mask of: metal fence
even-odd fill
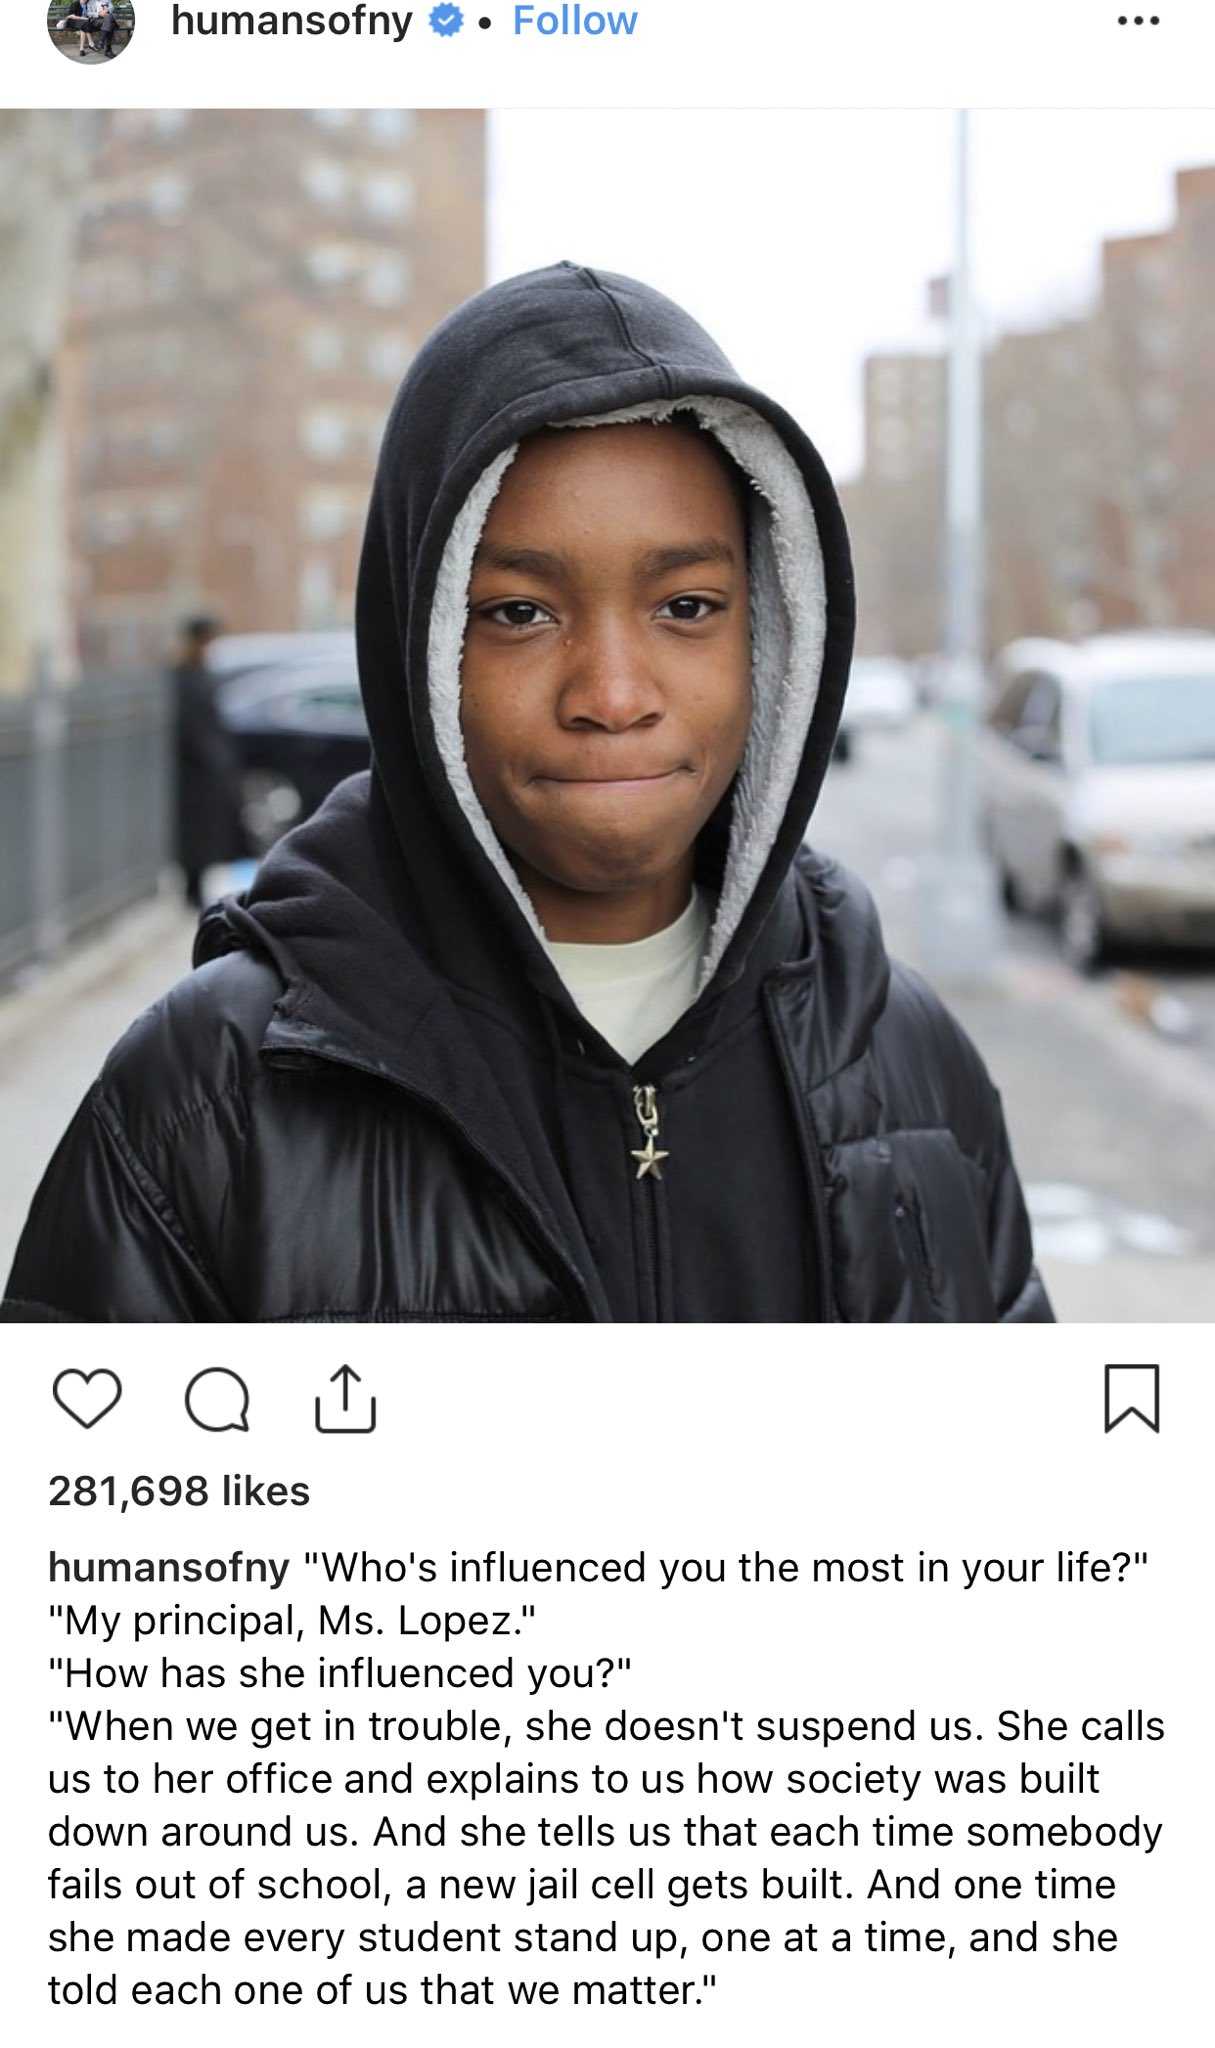
[[[69,689],[41,688],[21,700],[0,700],[0,979],[29,961],[51,958],[76,935],[154,891],[171,853],[172,773],[172,705],[163,679],[91,680]]]

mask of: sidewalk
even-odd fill
[[[0,1124],[4,1148],[0,1187],[0,1288],[6,1276],[31,1197],[54,1148],[109,1049],[136,1016],[188,970],[196,918],[177,899],[157,898],[117,917],[105,931],[74,948],[67,957],[0,998]]]

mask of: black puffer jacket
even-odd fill
[[[204,919],[193,973],[131,1028],[78,1113],[37,1195],[9,1285],[9,1315],[136,1320],[1049,1320],[995,1090],[962,1032],[918,978],[887,962],[872,905],[861,884],[802,845],[840,716],[853,632],[848,549],[835,495],[812,445],[777,406],[741,383],[714,345],[678,308],[634,282],[563,265],[484,293],[437,332],[411,371],[388,426],[365,545],[358,602],[359,661],[376,762],[268,857],[251,892]],[[436,633],[459,517],[501,454],[538,426],[689,400],[768,447],[760,490],[771,491],[785,611],[795,610],[790,673],[814,650],[803,721],[785,690],[771,754],[759,757],[760,850],[740,887],[736,825],[753,798],[730,791],[697,845],[698,877],[723,907],[702,991],[670,1033],[630,1069],[577,1010],[444,750]],[[637,1175],[640,1087],[654,1088],[665,1175]],[[819,595],[799,610],[800,557],[790,543],[791,489],[813,510],[806,584]]]

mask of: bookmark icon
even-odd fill
[[[1105,1430],[1107,1434],[1129,1417],[1135,1416],[1156,1434],[1160,1428],[1160,1366],[1153,1364],[1106,1364],[1105,1369]]]

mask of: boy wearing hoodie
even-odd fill
[[[887,960],[872,903],[857,880],[802,844],[839,723],[852,642],[853,592],[846,536],[832,483],[803,431],[771,400],[746,385],[688,315],[638,282],[564,263],[485,291],[438,328],[404,380],[385,437],[363,551],[357,606],[359,668],[375,759],[267,857],[251,890],[203,919],[193,972],[122,1039],[69,1130],[36,1198],[10,1281],[11,1314],[146,1320],[1049,1321],[997,1095],[973,1047],[922,981]]]

